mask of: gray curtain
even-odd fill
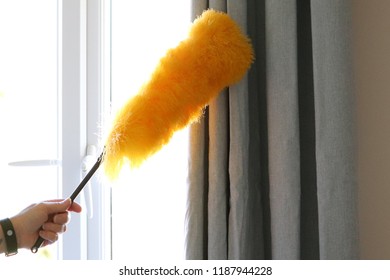
[[[186,217],[186,259],[358,259],[356,159],[355,155],[354,106],[350,51],[350,1],[325,0],[192,0],[192,18],[201,14],[204,9],[211,8],[226,12],[238,23],[251,39],[255,49],[256,60],[245,78],[237,84],[225,90],[208,108],[202,121],[192,126],[190,132],[190,149],[187,210]]]

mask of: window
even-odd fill
[[[138,169],[131,170],[125,169],[118,181],[112,185],[112,256],[114,260],[123,259],[129,260],[176,259],[183,259],[185,199],[187,169],[187,146],[188,130],[178,131],[167,146],[163,148],[160,152],[149,159]],[[190,0],[162,1],[157,0],[137,1],[114,0],[112,4],[111,28],[112,63],[111,74],[113,111],[122,106],[126,100],[136,93],[141,85],[148,80],[149,75],[154,69],[160,57],[164,55],[167,49],[176,46],[180,40],[186,37],[190,20]]]
[[[186,34],[190,20],[190,0],[145,0],[141,1],[107,0],[90,1],[86,0],[18,0],[6,1],[0,0],[0,161],[0,186],[2,193],[7,193],[7,200],[2,200],[0,216],[8,216],[16,213],[31,203],[53,197],[69,197],[83,177],[83,162],[89,149],[91,158],[97,158],[102,147],[103,130],[107,127],[110,111],[115,112],[147,79],[159,59],[169,47],[174,47]],[[170,143],[138,169],[131,171],[125,170],[117,181],[109,185],[100,169],[77,199],[84,209],[82,214],[73,215],[67,230],[57,245],[38,250],[41,258],[62,259],[179,259],[183,259],[185,199],[187,167],[187,129],[177,133]],[[28,258],[37,257],[25,250],[19,254]]]
[[[15,0],[11,1],[0,1],[0,139],[0,189],[1,195],[0,218],[14,215],[32,203],[45,199],[58,197],[59,187],[59,171],[58,162],[60,145],[58,125],[60,121],[58,110],[59,99],[57,93],[57,40],[58,36],[57,23],[57,1],[45,0]],[[39,257],[57,259],[57,246],[50,246],[41,251]],[[31,253],[21,250],[19,258],[30,258],[34,257]]]

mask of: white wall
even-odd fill
[[[358,164],[360,225],[361,259],[390,259],[390,0],[352,0],[353,30],[353,37],[356,85],[358,126],[359,134],[358,138],[359,158]]]

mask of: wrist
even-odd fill
[[[29,247],[25,245],[25,242],[23,234],[23,230],[22,221],[17,217],[19,216],[15,216],[9,219],[11,220],[11,221],[15,230],[16,237],[17,241],[17,245],[18,249],[26,248]]]
[[[3,236],[2,234],[3,238],[1,240],[3,244],[2,243],[2,247],[6,254],[6,256],[11,256],[17,254],[18,250],[18,247],[16,233],[13,225],[10,219],[6,218],[7,219],[0,220],[0,226],[2,230]]]

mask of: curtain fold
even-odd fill
[[[192,0],[192,15],[193,19],[209,8],[227,12],[251,38],[255,50],[256,60],[248,73],[239,83],[226,89],[206,108],[204,118],[197,124],[192,125],[190,132],[190,149],[186,222],[186,259],[353,259],[358,257],[357,238],[356,196],[353,95],[349,53],[349,1],[298,0],[294,1],[252,0],[241,1],[227,0]]]
[[[270,194],[271,216],[271,230],[274,235],[272,239],[272,257],[278,259],[300,259],[300,200],[301,196],[300,163],[300,153],[299,108],[297,69],[297,39],[296,6],[294,1],[269,1],[265,7],[266,19],[266,53],[267,57],[266,68],[266,79],[268,132],[269,146],[268,150],[269,162]]]
[[[356,208],[357,193],[355,148],[353,138],[355,134],[354,118],[354,106],[351,69],[350,45],[350,1],[326,1],[316,0],[311,3],[312,7],[313,49],[313,71],[315,94],[316,122],[316,146],[319,213],[320,256],[325,259],[332,258],[342,258],[349,255],[355,257],[358,253],[357,242],[358,238],[357,233]]]

